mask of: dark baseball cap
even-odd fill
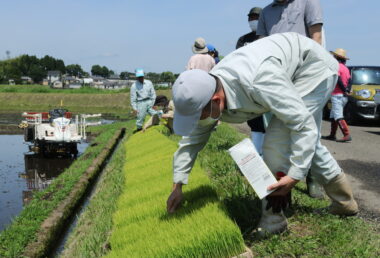
[[[258,7],[253,7],[248,14],[248,16],[255,15],[260,15],[260,14],[262,10],[262,8]]]

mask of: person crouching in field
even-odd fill
[[[143,128],[143,132],[150,127],[159,124],[161,118],[166,121],[165,126],[169,129],[170,133],[173,133],[173,126],[174,108],[174,104],[172,100],[169,101],[167,97],[163,95],[158,95],[160,96],[157,96],[153,107],[154,109],[159,110],[160,113],[152,116],[144,125]]]

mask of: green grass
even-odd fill
[[[88,147],[84,154],[79,157],[76,161],[49,185],[45,190],[35,193],[33,199],[14,220],[11,225],[1,232],[0,237],[0,257],[20,257],[28,243],[34,240],[42,222],[46,219],[53,210],[69,193],[80,177],[92,163],[94,158],[97,157],[112,136],[122,125],[122,123],[104,126],[101,126],[101,133],[99,130],[99,136],[94,139],[90,147]]]
[[[65,94],[111,94],[124,93],[129,92],[129,88],[122,89],[118,90],[111,90],[99,89],[91,87],[86,86],[79,89],[54,89],[49,86],[34,84],[36,85],[0,85],[0,92],[10,93],[42,93]]]
[[[350,257],[354,256],[365,257],[380,257],[380,237],[378,226],[364,221],[358,217],[342,218],[331,215],[319,215],[312,213],[315,209],[327,206],[329,202],[325,200],[318,200],[310,198],[306,195],[306,187],[304,183],[299,183],[293,191],[293,207],[287,213],[289,224],[289,232],[280,235],[276,235],[264,240],[255,239],[250,233],[256,226],[259,220],[261,211],[260,202],[247,182],[241,175],[237,167],[225,150],[237,143],[244,137],[234,129],[223,123],[213,134],[205,148],[198,156],[202,166],[208,170],[212,183],[218,194],[223,201],[230,215],[240,227],[247,245],[251,247],[254,254],[260,257],[323,257],[327,256],[340,257]]]
[[[198,164],[195,165],[192,175],[191,184],[185,189],[184,194],[185,201],[182,208],[173,215],[168,215],[166,211],[166,200],[171,191],[172,174],[171,163],[172,157],[177,145],[154,129],[145,132],[133,135],[126,144],[127,158],[125,169],[125,189],[118,201],[118,210],[113,214],[114,225],[110,243],[112,247],[108,257],[229,257],[244,252],[244,243],[238,227],[229,219],[223,206],[219,201],[216,192],[211,186],[209,180]]]
[[[130,97],[129,93],[123,92],[106,91],[104,90],[98,93],[81,93],[73,89],[71,93],[61,89],[60,93],[55,91],[50,93],[15,92],[0,92],[0,112],[8,112],[39,111],[47,111],[54,108],[60,107],[61,101],[63,102],[63,107],[68,109],[69,111],[77,113],[110,113],[120,115],[120,114],[129,115],[131,111],[130,101]],[[157,95],[162,94],[170,97],[170,90],[156,90]],[[47,86],[39,86],[43,88]]]
[[[112,94],[125,93],[129,93],[130,89],[129,87],[122,89],[117,89],[113,90],[107,89],[99,89],[92,87],[88,86],[84,86],[78,89],[54,89],[49,86],[36,84],[30,85],[0,85],[0,93],[40,93],[63,94]],[[169,89],[160,87],[155,87],[156,90],[163,91],[169,91]]]
[[[88,206],[79,219],[77,225],[71,234],[66,244],[61,257],[100,257],[104,255],[108,252],[108,243],[112,226],[112,215],[116,208],[116,201],[124,189],[124,174],[123,169],[125,161],[125,139],[116,150],[114,155],[105,169],[102,176],[99,181],[95,192]],[[133,129],[134,125],[134,121],[130,121],[125,125],[127,137]],[[98,129],[92,131],[97,134]]]

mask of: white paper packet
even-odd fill
[[[251,140],[246,138],[228,150],[229,153],[232,157],[258,196],[261,200],[275,190],[269,191],[268,192],[267,187],[277,182],[276,178],[274,176],[258,153]]]

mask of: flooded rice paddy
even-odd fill
[[[18,128],[18,125],[22,119],[20,113],[4,114],[0,113],[0,118],[0,232],[13,221],[11,220],[20,213],[25,205],[33,198],[33,192],[45,189],[52,181],[56,177],[72,164],[75,158],[71,156],[56,156],[48,157],[30,152],[29,145],[24,140],[23,130]],[[101,120],[101,124],[109,124],[118,120],[117,117],[109,116],[103,116]],[[78,147],[79,155],[84,152],[89,143],[83,142],[76,147]]]
[[[51,182],[51,181],[66,169],[76,159],[72,157],[45,157],[39,154],[35,154],[29,151],[28,145],[24,143],[23,135],[0,135],[0,224],[0,231],[4,229],[11,222],[14,217],[20,213],[24,205],[30,201],[34,192],[46,188]],[[79,153],[83,153],[88,144],[82,143],[77,145]]]
[[[48,157],[30,152],[28,144],[24,143],[23,131],[16,126],[21,122],[21,118],[20,114],[0,114],[0,232],[13,221],[11,220],[20,213],[25,205],[32,199],[33,192],[46,188],[52,181],[56,177],[66,169],[76,159],[73,157],[57,157],[59,156]],[[78,145],[79,156],[87,148],[88,143],[82,143]]]

